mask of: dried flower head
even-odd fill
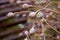
[[[9,17],[14,16],[16,14],[12,12],[10,12],[6,15]]]
[[[34,12],[30,12],[29,16],[32,17],[33,17],[37,14]]]

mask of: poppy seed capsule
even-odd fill
[[[22,24],[17,25],[22,29],[23,27],[24,29],[24,25]]]
[[[16,14],[11,12],[10,12],[6,15],[9,17],[14,16]]]
[[[39,13],[35,16],[38,18],[40,18],[44,16],[43,12],[37,12]]]
[[[36,31],[34,27],[32,27],[29,31],[30,34],[34,33]]]
[[[23,13],[22,17],[26,17],[28,15],[24,14]]]
[[[28,35],[29,32],[27,31],[23,32],[26,34],[24,35]]]
[[[14,16],[18,17],[21,15],[17,14]]]
[[[30,12],[29,16],[32,17],[33,17],[37,14],[34,12]]]
[[[22,8],[28,8],[30,6],[28,4],[24,4],[23,3]]]
[[[16,1],[17,5],[18,4],[22,2],[19,0]]]

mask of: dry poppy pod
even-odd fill
[[[38,12],[36,16],[38,18],[40,18],[44,16],[44,13],[42,12]]]
[[[34,22],[36,13],[34,12],[30,12],[30,14],[28,16],[28,22],[32,22],[33,23]]]
[[[9,17],[14,16],[16,14],[11,12],[10,12],[6,15]]]
[[[32,27],[29,31],[30,34],[34,33],[36,31],[34,27]]]
[[[22,24],[17,25],[22,29],[23,27],[24,29],[24,25]]]
[[[24,4],[23,3],[22,8],[28,8],[30,6],[28,4]]]
[[[32,17],[34,17],[36,14],[36,12],[30,12],[29,16]]]
[[[17,0],[16,3],[19,4],[22,2],[19,0]]]
[[[26,36],[27,35],[30,33],[27,31],[24,32]]]
[[[20,15],[21,14],[16,14],[15,17],[19,17]]]
[[[22,17],[26,17],[28,15],[24,14],[23,13]]]

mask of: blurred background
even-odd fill
[[[0,40],[60,40],[60,0],[0,0]]]

